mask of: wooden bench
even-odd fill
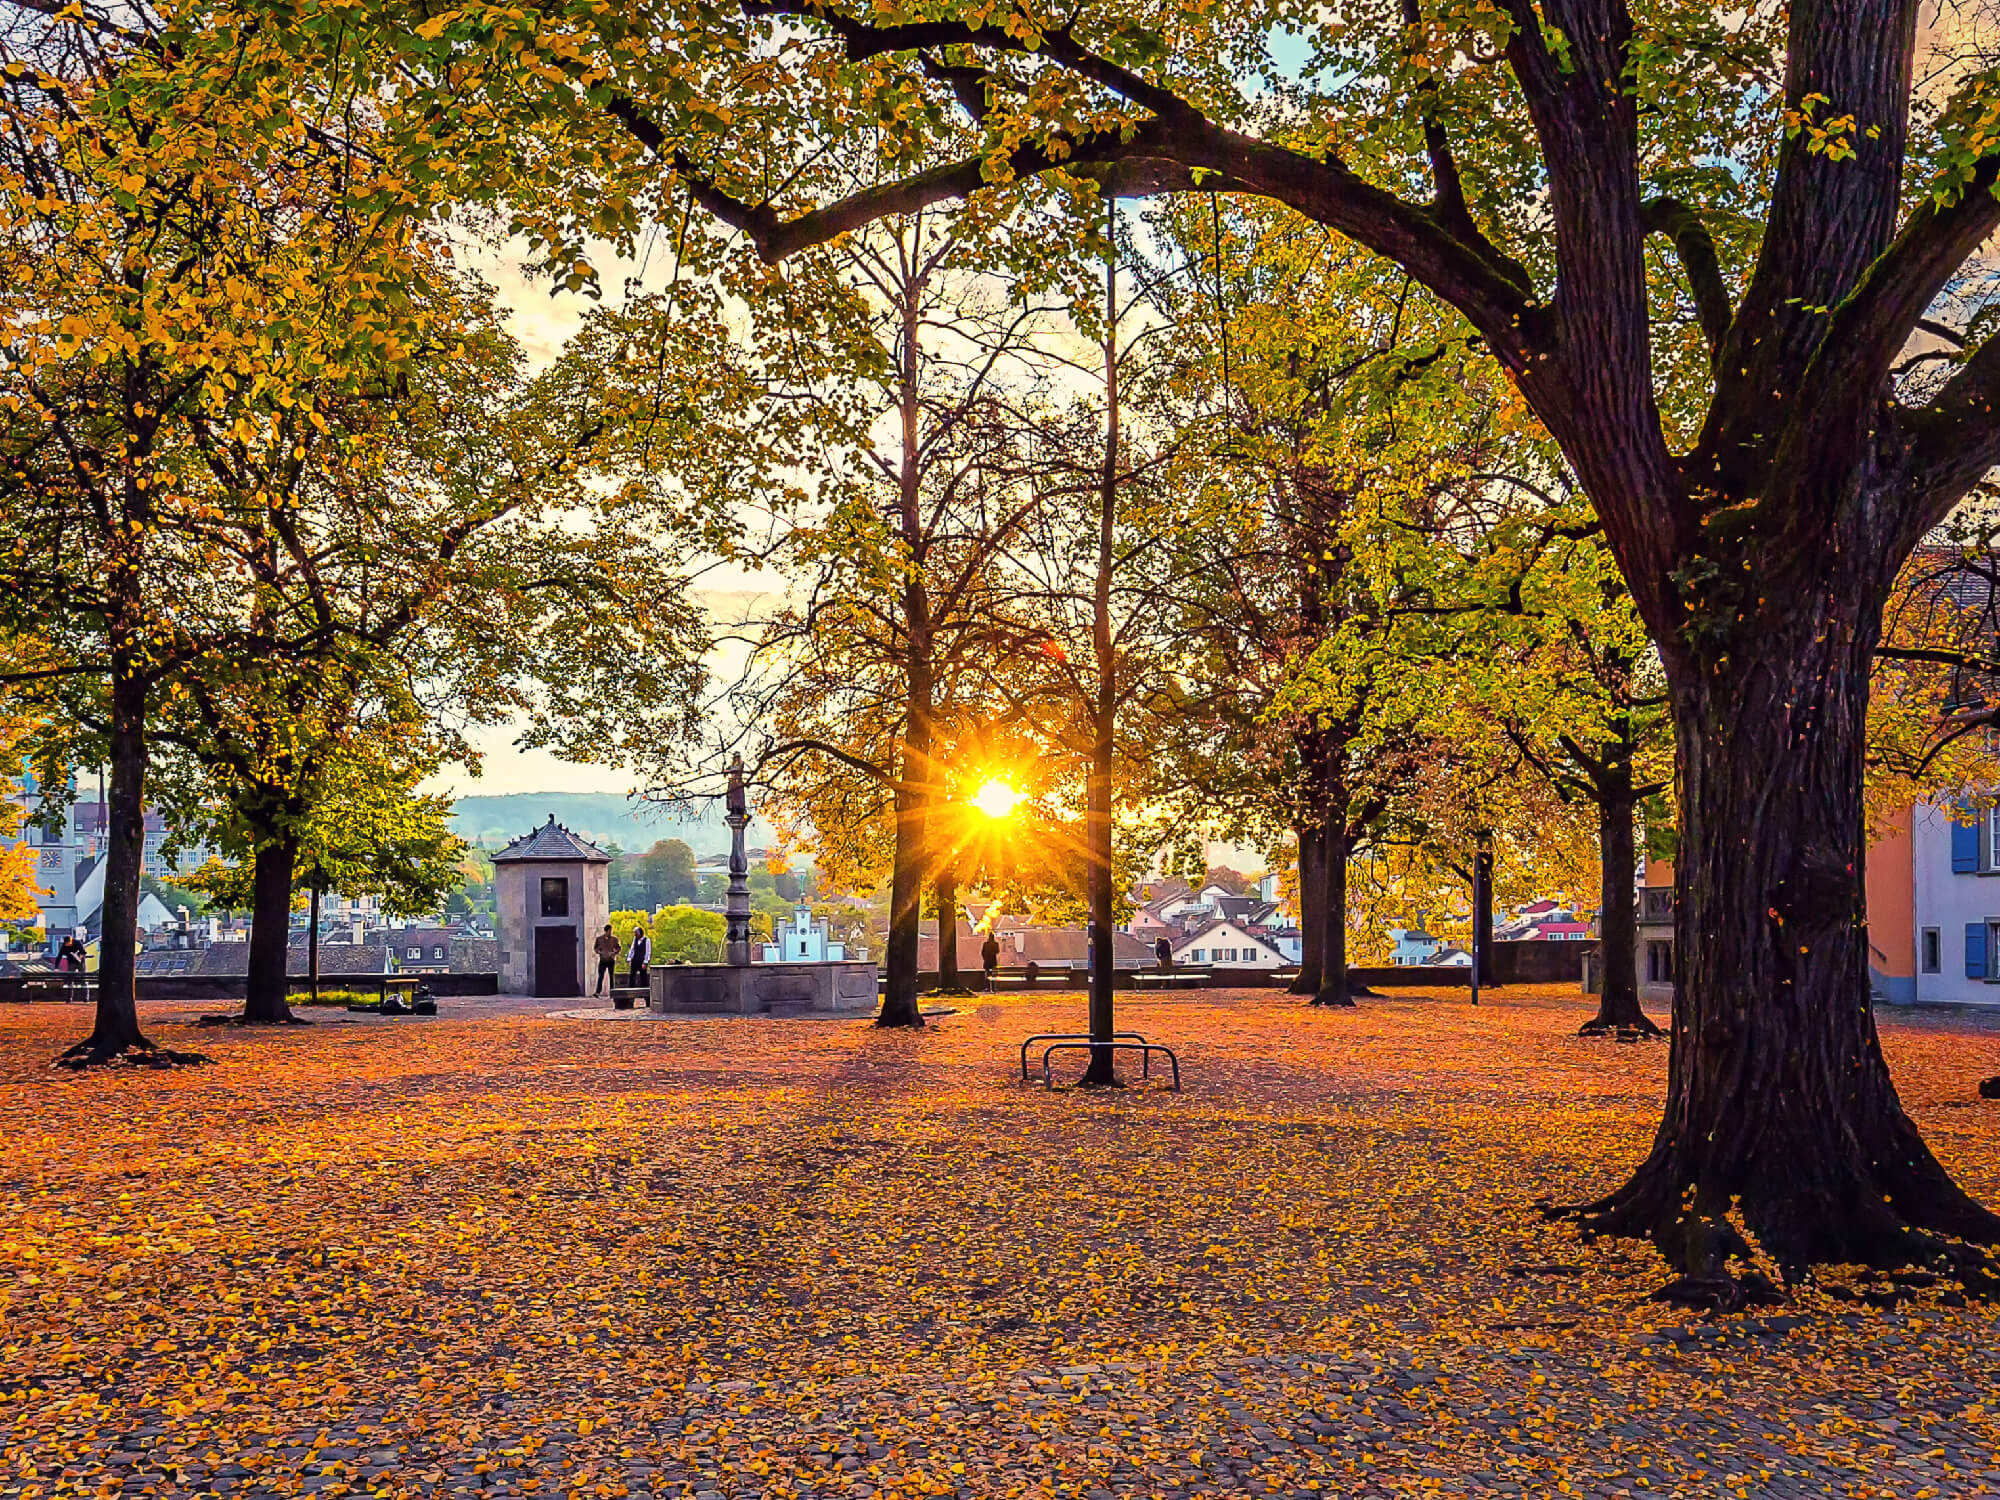
[[[82,971],[61,971],[36,967],[0,978],[0,1001],[20,1003],[36,1001],[93,1002],[96,997],[97,986],[94,977]]]
[[[1212,978],[1207,971],[1191,970],[1136,970],[1131,974],[1133,986],[1138,989],[1189,989],[1206,987]]]

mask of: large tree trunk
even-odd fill
[[[940,989],[958,989],[961,985],[958,964],[957,941],[958,907],[956,896],[956,872],[948,858],[937,875],[934,886],[937,915],[937,982]]]
[[[1348,977],[1345,922],[1349,844],[1346,828],[1334,817],[1322,836],[1324,875],[1320,942],[1323,958],[1321,981],[1310,1003],[1316,1006],[1353,1007],[1354,1000]]]
[[[1629,767],[1613,765],[1596,781],[1600,824],[1600,1007],[1597,1015],[1580,1029],[1586,1036],[1626,1030],[1658,1035],[1660,1029],[1642,1010],[1638,992],[1635,888],[1636,865],[1635,830],[1636,806]]]
[[[1799,587],[1796,599],[1771,599],[1733,653],[1670,668],[1682,786],[1677,892],[1678,977],[1666,1112],[1649,1155],[1629,1183],[1605,1200],[1573,1210],[1590,1230],[1650,1236],[1683,1275],[1671,1294],[1728,1302],[1746,1294],[1729,1276],[1728,1260],[1749,1253],[1739,1225],[1788,1277],[1814,1263],[1902,1264],[1967,1258],[1925,1230],[1990,1243],[2000,1239],[2000,1219],[1970,1200],[1941,1168],[1902,1109],[1883,1059],[1871,1013],[1863,867],[1862,776],[1868,672],[1878,622],[1865,581],[1824,579]]]
[[[1324,959],[1325,915],[1327,898],[1324,829],[1308,817],[1297,824],[1299,851],[1298,913],[1301,939],[1301,970],[1289,988],[1294,994],[1317,995],[1321,986]]]
[[[249,944],[244,1021],[251,1024],[284,1024],[294,1020],[288,1001],[288,957],[290,912],[297,853],[297,838],[287,838],[260,846],[254,857],[252,925]]]
[[[79,1065],[114,1060],[125,1054],[154,1054],[156,1049],[140,1030],[136,1010],[136,970],[137,922],[143,872],[144,814],[146,684],[119,655],[114,655],[108,731],[109,786],[99,944],[98,995],[92,1035],[65,1053],[62,1060]]]

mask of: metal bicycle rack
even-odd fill
[[[1020,1053],[1021,1065],[1021,1080],[1025,1083],[1029,1081],[1029,1070],[1028,1053],[1031,1046],[1040,1042],[1089,1041],[1090,1033],[1046,1033],[1031,1035],[1021,1045]],[[1128,1040],[1145,1043],[1147,1039],[1140,1033],[1125,1031],[1113,1032],[1114,1039]],[[1143,1077],[1150,1077],[1150,1055],[1147,1056]]]
[[[1144,1076],[1149,1077],[1150,1057],[1153,1052],[1163,1053],[1172,1064],[1173,1092],[1181,1091],[1180,1071],[1177,1055],[1169,1046],[1142,1041],[1115,1041],[1108,1043],[1098,1043],[1087,1040],[1078,1041],[1066,1040],[1053,1042],[1042,1055],[1045,1088],[1053,1090],[1051,1060],[1056,1051],[1089,1051],[1098,1046],[1107,1046],[1115,1050],[1140,1051],[1144,1057],[1146,1070]]]

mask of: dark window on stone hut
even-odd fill
[[[541,880],[541,916],[546,917],[564,917],[569,915],[569,879],[562,877],[546,877]]]

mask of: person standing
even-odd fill
[[[65,977],[65,1001],[88,997],[88,951],[80,937],[73,932],[65,936],[58,949],[57,968]]]
[[[603,994],[607,983],[616,988],[615,967],[621,948],[612,926],[608,922],[593,944],[593,950],[598,962],[593,996]]]
[[[1173,948],[1169,938],[1163,935],[1156,940],[1155,947],[1156,963],[1161,972],[1170,972],[1173,968]]]
[[[980,949],[982,964],[988,991],[993,990],[997,971],[1000,953],[1000,944],[996,934],[990,928]]]
[[[628,955],[629,983],[635,987],[645,987],[648,982],[647,973],[650,963],[651,942],[644,926],[635,926]]]

